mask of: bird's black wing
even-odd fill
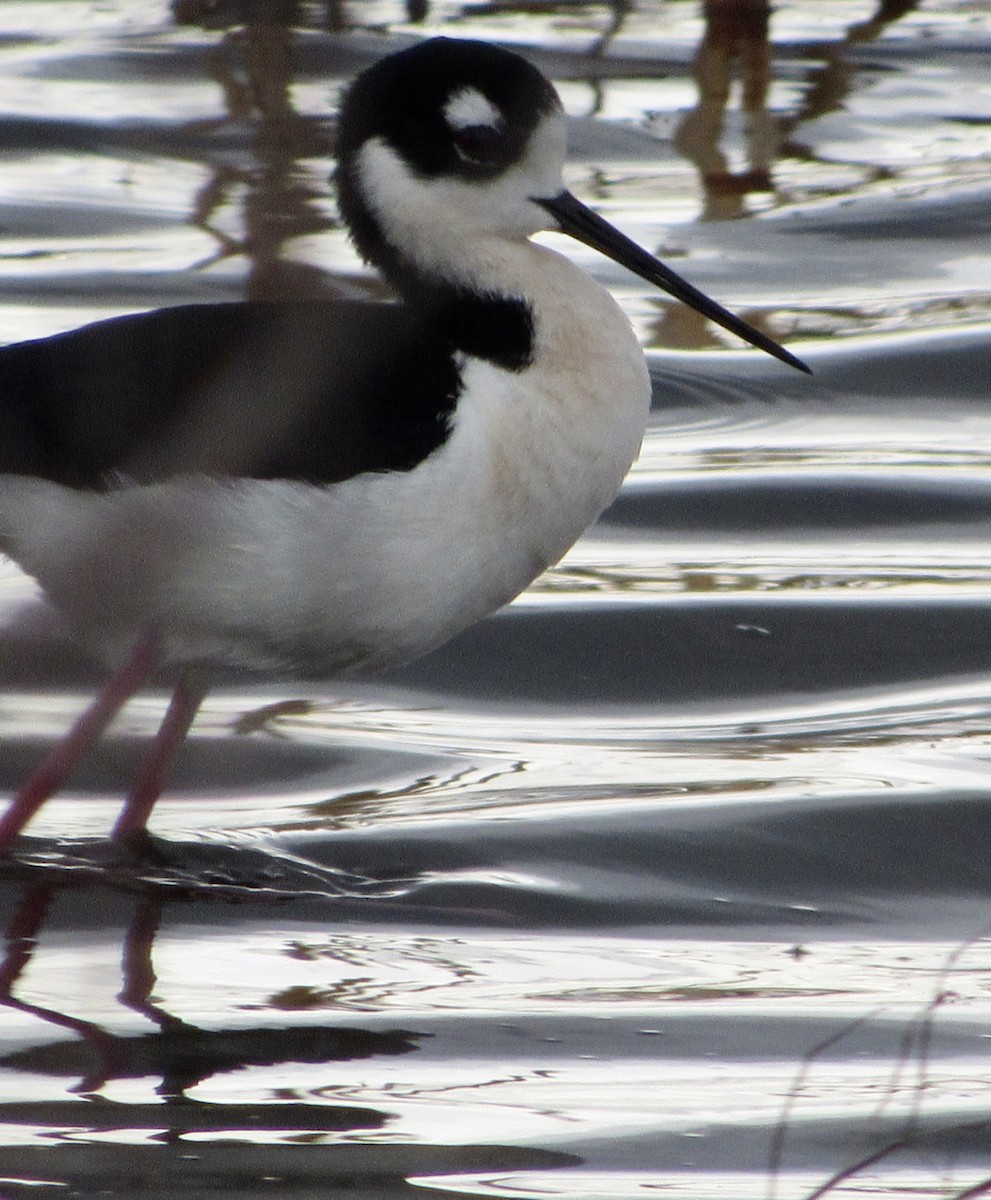
[[[409,470],[444,442],[461,383],[451,346],[430,331],[430,325],[404,305],[351,301],[299,303],[239,303],[183,306],[106,320],[64,334],[0,348],[0,473],[30,474],[78,488],[103,488],[121,476],[147,483],[189,472],[332,483],[368,470]]]

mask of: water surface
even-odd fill
[[[386,51],[439,31],[516,45],[556,80],[571,118],[570,185],[622,228],[812,363],[812,381],[756,354],[579,246],[566,248],[619,296],[648,349],[656,399],[644,450],[618,501],[562,562],[509,608],[421,662],[385,677],[317,687],[279,680],[213,692],[153,825],[160,862],[139,867],[110,862],[101,841],[166,695],[138,698],[0,876],[6,948],[0,980],[0,1195],[6,1200],[68,1196],[609,1198],[965,1197],[991,1191],[991,808],[991,571],[989,567],[991,294],[987,234],[991,186],[991,19],[978,1],[778,3],[765,41],[761,4],[723,5],[708,26],[695,4],[512,5],[290,4],[295,27],[257,23],[257,5],[9,0],[0,4],[0,330],[5,341],[40,336],[104,316],[188,301],[381,293],[346,243],[329,190],[336,93],[351,73]],[[0,561],[0,783],[9,793],[89,697],[101,672],[25,610],[37,600],[32,582]]]

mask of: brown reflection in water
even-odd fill
[[[297,112],[293,100],[294,69],[292,47],[293,30],[304,26],[339,33],[361,25],[362,5],[333,0],[303,4],[301,0],[171,0],[175,23],[225,30],[222,41],[210,58],[211,75],[223,94],[226,116],[194,126],[204,133],[230,122],[252,124],[253,165],[214,164],[211,176],[196,196],[190,221],[217,241],[217,252],[199,266],[241,255],[250,262],[245,295],[253,299],[307,299],[340,295],[343,289],[382,294],[381,285],[364,277],[340,282],[318,267],[286,257],[286,247],[294,238],[324,231],[337,223],[323,211],[327,190],[322,179],[312,182],[302,164],[310,159],[330,159],[330,139],[320,119]],[[842,52],[852,43],[869,40],[918,7],[918,0],[881,0],[871,17],[852,24],[843,36],[804,50],[823,63],[810,76],[799,111],[774,117],[766,107],[772,76],[769,0],[702,0],[705,28],[691,71],[698,90],[698,103],[684,116],[674,136],[675,147],[698,169],[705,221],[747,216],[747,196],[775,191],[774,160],[783,153],[811,162],[816,156],[791,135],[804,122],[838,109],[851,87],[851,69]],[[551,0],[509,0],[465,6],[460,20],[515,13],[525,17],[566,10],[605,9],[609,23],[584,56],[605,66],[605,79],[624,74],[622,54],[605,59],[604,53],[634,7],[629,0],[583,0],[567,5]],[[666,305],[651,342],[671,347],[715,345],[716,337],[701,317],[679,305]],[[734,80],[739,82],[740,106],[746,117],[745,164],[734,170],[720,145]],[[231,233],[221,218],[241,191],[240,233]],[[424,21],[430,6],[422,0],[405,5],[407,21]],[[592,111],[601,107],[602,67],[588,82],[598,97]],[[768,326],[759,313],[743,314],[760,328]]]
[[[312,0],[305,4],[300,0],[172,0],[171,8],[177,25],[199,25],[206,28],[227,27],[237,24],[248,24],[261,22],[286,26],[304,24],[304,17],[309,17],[307,24],[321,24],[330,32],[339,32],[347,27],[344,0],[323,0],[323,4]],[[314,23],[313,16],[319,17]]]
[[[178,23],[200,23],[214,27],[241,19],[244,23],[226,31],[221,43],[209,57],[211,76],[222,91],[226,115],[213,121],[194,123],[193,131],[206,134],[227,123],[250,123],[253,127],[251,146],[254,162],[248,166],[214,163],[211,176],[195,197],[191,223],[209,234],[218,244],[217,253],[198,265],[202,268],[227,257],[244,256],[250,264],[245,293],[248,299],[273,300],[324,298],[337,294],[332,282],[321,269],[283,256],[291,239],[327,230],[335,223],[321,211],[326,189],[309,183],[303,160],[330,157],[329,138],[319,119],[297,112],[291,93],[294,77],[291,28],[299,6],[286,0],[266,3],[232,5],[177,3],[172,6]],[[240,216],[243,233],[235,236],[221,229],[218,219],[238,189],[245,190]]]
[[[249,299],[277,300],[327,298],[350,292],[384,294],[381,283],[362,274],[346,281],[286,254],[293,239],[330,229],[337,220],[325,210],[328,188],[322,175],[330,173],[331,139],[322,119],[297,112],[292,92],[295,76],[292,41],[296,27],[323,28],[336,34],[361,23],[361,6],[340,3],[304,4],[294,0],[172,0],[175,22],[225,30],[210,59],[210,74],[222,92],[226,115],[193,128],[207,133],[228,123],[252,126],[250,165],[214,162],[211,175],[195,197],[191,222],[214,238],[218,250],[199,266],[240,256],[250,263],[244,292]],[[853,73],[843,54],[850,43],[869,39],[917,7],[917,0],[882,0],[870,19],[853,24],[843,36],[802,49],[821,63],[812,69],[799,111],[772,115],[766,106],[772,78],[769,0],[704,0],[705,32],[692,62],[699,102],[682,118],[674,136],[675,147],[696,167],[703,199],[702,220],[729,219],[748,215],[748,196],[775,191],[774,162],[782,153],[809,162],[817,156],[793,134],[802,123],[837,109],[851,89]],[[606,50],[633,7],[628,0],[560,5],[541,0],[469,5],[462,13],[463,24],[492,13],[532,15],[560,9],[605,9],[610,22],[584,56],[599,67],[589,80],[599,109],[603,81],[628,72],[622,53],[606,55]],[[663,304],[649,343],[686,349],[718,344],[718,339],[704,318],[682,305]],[[745,164],[734,169],[720,144],[734,83],[738,83],[740,107],[745,116]],[[744,311],[741,315],[772,336],[780,336],[765,312]],[[408,20],[424,19],[428,5],[407,4]],[[239,232],[231,232],[231,212],[237,200]],[[322,159],[315,176],[306,166]]]
[[[172,0],[172,12],[176,23],[182,25],[196,24],[205,27],[222,27],[261,21],[286,25],[315,25],[333,33],[343,32],[356,23],[354,18],[361,8],[361,1],[349,4],[342,0],[241,0]],[[405,7],[407,20],[412,23],[423,22],[429,11],[429,0],[407,0]]]
[[[769,44],[770,0],[704,0],[705,31],[693,61],[692,72],[698,92],[698,103],[683,117],[673,137],[675,148],[697,168],[703,200],[702,220],[724,220],[747,215],[746,197],[755,192],[773,192],[772,165],[778,151],[779,135],[776,123],[765,107],[771,80],[771,53]],[[684,304],[664,304],[651,329],[650,345],[669,347],[694,348],[719,343],[708,320]],[[740,75],[740,106],[746,115],[746,168],[734,172],[720,144],[735,73]],[[763,332],[778,337],[764,313],[741,309],[741,316]]]
[[[724,220],[748,216],[747,196],[777,191],[772,166],[783,155],[809,162],[818,161],[811,149],[792,136],[801,124],[841,108],[853,85],[855,70],[846,60],[845,51],[850,44],[878,36],[886,26],[915,10],[919,0],[882,0],[871,19],[850,26],[843,38],[816,44],[807,51],[823,64],[811,72],[800,109],[794,113],[778,115],[768,112],[767,101],[773,77],[770,39],[770,0],[703,0],[705,31],[693,61],[692,73],[698,90],[698,103],[684,116],[673,136],[675,148],[697,168],[703,202],[701,220]],[[650,345],[692,349],[719,342],[707,320],[683,304],[665,304],[652,327]],[[739,76],[740,107],[746,117],[745,140],[746,166],[734,171],[720,145],[734,77]],[[764,311],[741,310],[740,315],[761,331],[779,339],[782,335]],[[884,167],[866,169],[868,182],[889,175]]]
[[[881,34],[887,26],[918,9],[920,0],[880,0],[875,12],[869,19],[851,25],[847,32],[847,39],[852,42],[873,40]]]
[[[919,8],[919,0],[881,0],[874,14],[867,20],[850,25],[842,38],[816,44],[809,53],[821,62],[809,75],[801,106],[795,113],[780,118],[781,151],[806,162],[822,161],[808,146],[792,136],[802,124],[842,110],[853,88],[858,67],[850,62],[846,52],[850,45],[874,40],[891,24]],[[884,166],[867,166],[857,159],[849,165],[864,173],[866,183],[890,177],[891,172]],[[844,185],[844,191],[849,191],[849,185]]]
[[[746,194],[773,190],[771,167],[776,147],[776,134],[765,105],[771,76],[771,59],[768,38],[770,14],[769,0],[705,0],[706,29],[693,62],[693,76],[700,96],[697,105],[685,115],[674,136],[675,146],[697,168],[704,197],[704,219],[723,219],[743,214]],[[747,115],[747,169],[732,172],[720,143],[735,66],[740,71],[741,108]]]
[[[811,79],[800,111],[777,120],[767,111],[767,99],[772,77],[772,57],[769,35],[771,8],[769,0],[703,0],[705,31],[693,61],[692,73],[698,90],[699,102],[683,119],[674,136],[675,147],[698,169],[704,200],[703,219],[728,219],[746,214],[745,198],[748,194],[774,191],[773,162],[781,152],[795,153],[796,147],[784,142],[783,135],[800,123],[836,110],[851,89],[851,71],[841,52],[848,44],[874,39],[889,25],[918,8],[918,0],[882,0],[870,19],[851,25],[842,39],[815,45],[812,52],[824,60],[824,69]],[[733,172],[720,145],[734,74],[740,77],[740,108],[746,115],[746,168]]]

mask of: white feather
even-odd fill
[[[479,125],[499,128],[504,121],[498,108],[478,89],[471,87],[464,87],[453,94],[448,100],[443,109],[445,119],[450,128],[456,130]]]
[[[120,661],[150,624],[159,629],[168,658],[321,674],[392,664],[413,658],[510,600],[560,557],[614,497],[636,453],[645,427],[650,389],[644,360],[629,324],[607,292],[564,257],[526,240],[548,218],[531,197],[559,193],[564,146],[563,120],[553,115],[537,127],[523,160],[491,184],[416,179],[389,146],[373,141],[360,152],[364,187],[387,235],[425,268],[484,292],[524,299],[533,314],[535,339],[532,364],[518,373],[468,358],[450,437],[412,471],[364,475],[325,488],[291,482],[190,477],[91,495],[32,479],[0,477],[0,543],[40,583],[75,634],[107,661]]]

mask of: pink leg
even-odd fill
[[[144,683],[158,662],[158,641],[151,635],[141,640],[135,647],[130,658],[109,681],[92,705],[76,721],[64,739],[58,743],[20,788],[0,822],[0,858],[8,853],[11,844],[34,814],[55,793],[127,701]]]
[[[153,743],[138,772],[111,835],[114,840],[125,840],[144,833],[147,820],[205,694],[206,686],[188,674],[177,683],[168,709]]]

